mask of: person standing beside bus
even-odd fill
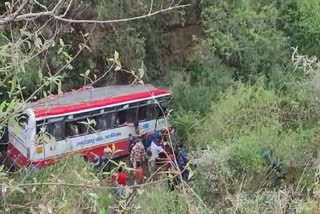
[[[138,162],[143,163],[146,159],[146,153],[143,145],[140,140],[134,145],[130,154],[130,160],[134,168],[136,168],[136,163]]]
[[[135,137],[131,134],[129,134],[128,141],[128,149],[129,153],[131,153],[133,146],[134,148],[135,142]]]
[[[150,148],[149,148],[152,154],[155,158],[156,159],[160,158],[159,157],[159,154],[162,152],[164,152],[163,148],[160,146],[161,138],[162,137],[158,137],[158,138],[151,142]]]

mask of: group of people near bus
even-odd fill
[[[187,151],[183,144],[179,144],[173,149],[168,141],[168,130],[163,129],[163,130],[154,132],[150,137],[144,130],[139,128],[139,124],[137,122],[132,125],[135,129],[134,134],[130,134],[128,138],[129,160],[134,172],[134,185],[137,186],[143,184],[146,180],[146,178],[153,179],[158,174],[166,175],[167,176],[172,175],[173,180],[169,181],[170,189],[173,189],[175,185],[181,182],[181,179],[187,182],[188,176],[188,171],[186,168],[188,162],[187,157]],[[118,195],[125,198],[125,188],[127,185],[127,175],[124,171],[124,168],[120,166],[117,173],[112,177],[111,182],[115,182],[119,186]],[[182,172],[180,174],[176,172]]]

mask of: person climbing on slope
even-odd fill
[[[137,169],[136,167],[135,174],[135,185],[139,185],[143,184],[144,180],[144,172],[140,162],[137,162],[136,165]]]
[[[123,169],[121,165],[118,169],[118,170],[117,174],[110,179],[110,182],[116,182],[117,187],[118,185],[118,190],[117,192],[120,197],[125,198],[126,196],[126,191],[125,189],[127,185],[127,176],[125,172],[123,172]]]
[[[266,163],[268,167],[267,176],[270,176],[273,185],[276,186],[280,183],[282,179],[285,179],[285,173],[282,165],[280,162],[280,161],[275,160],[274,155],[274,151],[272,150],[268,151],[264,151],[262,155],[262,156]]]
[[[134,148],[136,138],[131,134],[129,134],[128,141],[128,149],[129,153],[131,153],[133,146]]]
[[[177,163],[179,168],[181,172],[182,179],[185,181],[187,181],[188,180],[189,172],[187,168],[186,167],[188,162],[187,155],[187,150],[182,143],[179,143],[177,147],[176,148],[175,154]]]

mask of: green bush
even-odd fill
[[[283,100],[288,98],[281,93],[276,93],[274,90],[266,89],[266,85],[260,82],[253,86],[239,85],[239,87],[228,90],[224,93],[218,101],[212,103],[212,106],[207,115],[196,128],[190,128],[192,123],[188,123],[187,119],[191,115],[185,114],[179,118],[184,122],[184,129],[190,130],[188,134],[188,145],[191,150],[200,147],[204,147],[215,148],[214,152],[211,157],[207,155],[203,155],[204,161],[208,161],[211,163],[199,168],[199,172],[195,177],[194,187],[202,194],[205,199],[214,203],[210,198],[210,192],[214,195],[224,194],[219,186],[224,185],[228,192],[234,192],[240,183],[249,192],[256,191],[262,186],[269,186],[274,184],[272,178],[268,174],[270,163],[265,160],[262,156],[263,152],[273,150],[272,161],[280,163],[282,167],[282,171],[286,176],[286,181],[296,185],[300,182],[300,187],[304,190],[313,188],[315,180],[314,175],[315,171],[310,164],[316,155],[319,145],[316,143],[319,138],[319,130],[316,123],[312,123],[312,127],[303,125],[308,122],[308,118],[303,117],[315,106],[309,104],[305,106],[304,102],[310,101],[314,98],[299,95],[299,91],[291,94],[295,99],[296,106],[304,106],[305,107],[295,113],[301,124],[297,127],[288,124],[283,118]],[[194,163],[199,166],[202,160],[195,159]],[[301,87],[300,92],[305,89]],[[214,182],[209,185],[210,180]],[[317,118],[317,114],[312,115]]]
[[[231,89],[222,95],[219,101],[212,103],[211,109],[207,116],[207,119],[202,126],[195,130],[197,134],[196,139],[198,142],[200,137],[202,143],[209,144],[216,144],[213,142],[218,141],[222,142],[226,139],[232,139],[242,133],[248,131],[253,128],[265,126],[263,125],[277,122],[278,116],[277,107],[280,99],[271,91],[265,90],[262,85],[251,87],[241,85],[236,89]]]
[[[237,74],[239,79],[248,80],[250,76],[260,73],[267,75],[277,66],[286,67],[289,57],[289,49],[287,39],[283,34],[283,32],[277,29],[277,18],[280,16],[278,10],[271,4],[266,4],[254,2],[246,0],[236,1],[230,0],[226,1],[222,0],[216,1],[203,1],[202,6],[202,20],[203,26],[208,36],[202,44],[204,48],[209,49],[222,59],[229,65],[238,69]]]
[[[171,88],[173,96],[172,108],[175,110],[182,110],[186,112],[192,112],[195,114],[199,114],[202,116],[206,115],[210,107],[213,100],[217,100],[224,91],[228,88],[232,86],[237,86],[233,79],[234,70],[224,65],[215,57],[211,55],[206,58],[201,59],[199,62],[189,63],[186,68],[184,73],[180,74],[175,74],[171,79]]]
[[[141,194],[136,198],[136,206],[137,208],[134,213],[140,214],[165,214],[169,213],[186,214],[188,210],[188,205],[186,200],[183,195],[176,192],[170,192],[156,185],[149,188],[145,188]]]
[[[279,2],[279,9],[281,13],[280,20],[283,27],[284,32],[288,35],[289,40],[292,46],[297,47],[305,54],[310,55],[314,55],[319,56],[320,34],[320,16],[318,12],[320,8],[320,2],[316,0],[288,0]]]
[[[12,210],[17,206],[17,212],[21,213],[25,212],[64,213],[69,213],[73,211],[79,212],[98,213],[105,213],[114,200],[114,192],[107,189],[102,189],[107,185],[103,185],[95,175],[93,169],[81,157],[73,157],[63,160],[52,166],[40,170],[36,172],[31,172],[19,179],[18,178],[14,181],[18,183],[14,186],[20,185],[20,188],[7,195],[6,202],[12,205]],[[96,188],[88,187],[89,186],[96,186]],[[29,204],[29,206],[24,205]]]

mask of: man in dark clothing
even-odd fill
[[[176,149],[176,157],[178,166],[182,174],[182,178],[185,182],[186,181],[188,180],[189,172],[186,167],[188,162],[187,157],[187,151],[185,147],[184,147],[182,143],[179,143],[178,147]]]
[[[101,165],[101,161],[100,157],[96,154],[94,153],[90,153],[93,154],[94,158],[94,159],[92,163],[89,164],[95,169],[99,168]]]
[[[128,149],[129,153],[130,153],[132,149],[135,144],[135,137],[131,134],[129,134],[128,143]]]

